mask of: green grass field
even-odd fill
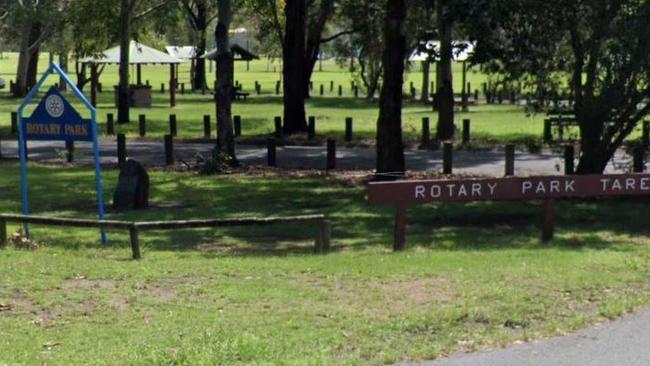
[[[355,142],[374,144],[378,110],[377,101],[370,101],[363,98],[355,99],[350,91],[351,74],[337,65],[334,61],[325,61],[323,65],[323,71],[316,70],[314,74],[314,95],[307,103],[307,113],[317,117],[317,133],[322,136],[343,138],[346,117],[354,117]],[[198,93],[179,95],[178,107],[169,108],[168,95],[160,93],[160,83],[168,83],[169,72],[166,66],[149,66],[143,68],[143,78],[153,85],[154,106],[150,109],[132,109],[132,124],[117,127],[117,133],[124,133],[134,138],[138,133],[137,120],[139,114],[147,114],[147,138],[160,139],[169,131],[168,124],[169,114],[177,114],[180,138],[189,139],[203,137],[203,115],[211,115],[214,123],[215,106],[211,95]],[[275,95],[275,83],[280,78],[278,61],[257,60],[251,63],[249,72],[244,63],[236,63],[236,78],[251,95],[248,101],[236,101],[232,113],[242,116],[244,137],[258,137],[272,132],[274,128],[273,118],[282,115],[282,97]],[[472,120],[472,135],[479,141],[500,144],[507,142],[525,144],[541,138],[543,116],[527,116],[522,108],[509,105],[480,105],[472,108],[469,113],[456,113],[457,125],[461,125],[462,119],[468,118]],[[437,118],[430,106],[415,102],[406,102],[403,114],[403,126],[406,142],[418,143],[420,134],[422,117],[431,118],[431,127],[434,134]],[[112,85],[117,84],[117,66],[108,66],[101,77],[105,92],[99,95],[98,118],[104,134],[107,113],[115,113]],[[0,91],[0,134],[7,136],[10,123],[9,112],[17,109],[18,101],[7,97],[8,91]],[[0,76],[8,80],[15,78],[16,54],[7,53],[0,63]],[[412,81],[419,91],[422,76],[418,65],[413,65],[413,70],[407,74],[405,89]],[[180,82],[185,82],[189,90],[189,65],[185,64],[179,69]],[[478,88],[486,76],[470,71],[468,80]],[[254,95],[254,83],[257,79],[262,86],[262,96]],[[455,74],[458,91],[460,87],[461,74],[460,65],[456,65]],[[39,66],[44,70],[48,61],[46,56],[42,56]],[[338,85],[344,85],[344,97],[338,97]],[[320,83],[325,85],[324,97],[318,96]],[[330,92],[329,85],[330,81],[336,82],[334,92]],[[214,81],[214,71],[210,75],[209,86]],[[59,81],[53,77],[52,83]]]
[[[314,228],[291,226],[144,233],[142,237],[144,260],[131,262],[126,233],[110,232],[111,246],[100,249],[96,230],[32,227],[33,237],[41,244],[37,250],[0,249],[0,364],[187,365],[208,364],[369,365],[435,358],[453,351],[472,351],[568,332],[649,304],[650,244],[647,225],[641,220],[649,209],[644,201],[561,202],[557,210],[557,238],[548,244],[540,244],[541,206],[536,203],[493,203],[418,206],[410,211],[407,252],[390,252],[392,210],[371,208],[366,202],[364,185],[335,177],[278,174],[206,177],[159,171],[152,171],[152,210],[109,214],[109,218],[142,220],[325,213],[333,220],[333,252],[327,255],[310,254]],[[33,165],[30,169],[32,210],[34,214],[73,217],[94,217],[93,173],[88,169]],[[0,212],[19,212],[18,164],[0,161]],[[116,171],[107,171],[105,180],[108,193],[116,186]]]

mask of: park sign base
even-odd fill
[[[542,241],[552,240],[554,228],[554,209],[556,200],[566,198],[596,198],[650,195],[650,174],[626,174],[622,175],[591,175],[502,178],[488,179],[429,180],[382,182],[369,183],[369,202],[373,205],[391,205],[396,207],[394,250],[404,249],[406,241],[407,207],[413,205],[431,203],[455,203],[482,201],[524,201],[539,200],[543,201],[543,214]]]

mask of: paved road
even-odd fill
[[[423,363],[401,364],[412,366],[620,366],[650,366],[650,309],[608,323],[604,323],[589,329],[581,331],[573,335],[552,338],[537,342],[513,346],[505,349],[482,353],[466,354],[457,354],[445,359]]]
[[[454,172],[468,175],[503,176],[505,167],[503,151],[454,151]],[[277,148],[277,163],[280,168],[301,169],[325,169],[326,151],[324,147],[286,146]],[[521,176],[558,174],[563,168],[563,159],[558,155],[547,151],[539,154],[517,152],[515,168],[516,175]],[[337,152],[337,167],[341,170],[373,170],[375,166],[375,148],[339,148]],[[129,140],[127,144],[127,152],[128,156],[140,161],[147,167],[163,166],[164,162],[164,148],[161,142]],[[442,170],[442,155],[440,151],[406,150],[407,169],[422,171],[428,170],[437,171]],[[60,142],[29,142],[29,157],[34,160],[43,162],[58,163],[63,161],[64,144]],[[198,153],[208,157],[213,145],[204,143],[175,143],[175,155],[178,160],[193,162]],[[237,149],[239,159],[245,164],[266,165],[266,146],[240,145]],[[108,165],[116,163],[116,140],[101,140],[101,156],[102,164]],[[82,164],[92,164],[91,144],[86,143],[76,143],[76,161]],[[3,157],[17,157],[17,141],[0,141]],[[610,164],[606,172],[611,173],[621,171]],[[626,157],[620,156],[615,160],[626,161]]]

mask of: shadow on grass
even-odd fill
[[[177,204],[141,211],[109,212],[108,219],[136,221],[249,217],[287,216],[324,213],[333,223],[332,242],[333,250],[359,251],[377,247],[389,251],[392,244],[393,212],[391,208],[375,208],[367,205],[365,187],[348,185],[329,179],[286,179],[255,177],[208,177],[152,172],[151,202]],[[591,201],[571,200],[560,202],[556,211],[556,239],[546,244],[540,242],[542,211],[539,202],[489,202],[462,204],[421,205],[410,208],[406,245],[436,250],[471,251],[511,249],[544,249],[556,247],[573,251],[587,249],[629,250],[632,243],[649,243],[650,228],[642,219],[650,213],[646,202],[637,199]],[[282,225],[273,226],[142,232],[141,241],[146,250],[173,251],[198,251],[207,256],[237,255],[252,256],[308,255],[313,252],[317,227],[313,225]],[[32,213],[45,216],[95,218],[93,172],[86,169],[59,169],[51,167],[34,166],[30,168],[31,180]],[[73,250],[97,245],[97,230],[46,228],[41,226],[35,231],[37,240],[43,239],[50,245]],[[17,212],[19,208],[19,187],[16,175],[0,175],[0,212]],[[128,232],[111,232],[112,245],[128,248]],[[116,171],[106,173],[107,204],[116,181]],[[15,163],[3,163],[2,170],[18,168]]]

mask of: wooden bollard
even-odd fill
[[[470,119],[464,119],[463,122],[462,137],[462,141],[464,144],[470,142],[471,132],[471,123]]]
[[[126,154],[127,156],[126,147],[126,139],[124,134],[118,134],[117,137],[117,152],[118,164],[121,164],[126,162]]]
[[[315,116],[309,116],[308,121],[308,140],[312,141],[315,137],[315,128],[316,120]]]
[[[8,240],[7,233],[7,224],[6,220],[4,220],[0,219],[0,247],[5,246],[7,243],[7,238]]]
[[[422,120],[422,136],[421,143],[422,147],[426,147],[430,145],[431,138],[430,137],[430,121],[429,117],[423,117]]]
[[[315,251],[317,253],[324,253],[328,252],[330,248],[331,234],[331,222],[327,220],[322,220],[319,225],[319,230],[318,235],[316,240]]]
[[[141,258],[140,246],[139,242],[139,238],[137,226],[134,224],[129,227],[130,240],[132,252],[132,258],[135,260],[140,260]]]
[[[331,138],[327,139],[327,150],[326,169],[329,170],[336,169],[336,140]]]
[[[107,135],[111,135],[111,136],[115,134],[114,127],[114,116],[112,113],[108,113],[107,116],[107,122],[106,127],[107,131]]]
[[[11,134],[13,135],[17,135],[18,133],[18,116],[17,112],[11,112]]]
[[[548,143],[552,142],[553,139],[552,134],[552,128],[551,121],[547,119],[545,121],[544,119],[544,124],[543,139],[544,143]]]
[[[565,175],[570,175],[574,174],[574,161],[575,153],[574,146],[572,145],[566,145],[564,151],[564,157]]]
[[[142,114],[140,114],[139,117],[139,135],[140,137],[144,137],[146,134],[146,115]]]
[[[359,97],[359,88],[360,87],[356,86],[354,88],[354,97],[357,98]]]
[[[650,121],[644,120],[642,126],[642,144],[645,149],[647,149],[650,145]]]
[[[177,118],[175,114],[170,114],[169,117],[169,123],[170,133],[173,137],[177,136]]]
[[[445,142],[443,145],[443,174],[452,174],[453,170],[453,144],[450,142]]]
[[[339,97],[343,96],[343,89],[342,85],[339,85],[338,90],[338,95]]]
[[[271,167],[275,167],[276,165],[276,141],[274,138],[271,138],[267,139],[267,165]]]
[[[276,82],[275,91],[276,95],[279,95],[280,93],[281,86],[281,82],[279,81]]]
[[[278,116],[277,115],[274,119],[274,125],[275,129],[274,132],[277,138],[282,136],[282,117]]]
[[[181,88],[181,93],[182,95],[185,94],[185,83],[182,83],[180,84]]]
[[[164,94],[165,92],[165,83],[161,83],[161,93]]]
[[[320,96],[323,96],[324,94],[324,86],[322,83],[320,86]]]
[[[334,81],[332,81],[334,80],[330,81],[330,92],[333,92],[334,90]]]
[[[97,91],[98,93],[102,93],[103,92],[103,88],[102,83],[97,83]]]
[[[638,146],[634,149],[633,154],[633,171],[636,173],[640,173],[644,172],[645,168],[645,151],[646,149],[642,146]]]
[[[145,84],[148,88],[150,85],[150,80],[146,80],[145,83]]]
[[[515,172],[514,173],[515,167],[515,145],[513,144],[507,144],[505,148],[505,176],[513,176]]]
[[[479,91],[477,88],[474,92],[474,99],[475,103],[477,103],[478,105],[479,95]]]
[[[241,117],[242,116],[236,115],[235,114],[233,121],[234,127],[234,131],[235,137],[240,137],[242,132]]]
[[[204,138],[210,138],[211,136],[211,119],[210,115],[204,115],[203,118],[204,134]]]
[[[351,117],[346,117],[345,124],[345,141],[350,143],[353,139],[353,118]]]
[[[553,239],[554,233],[554,214],[556,201],[552,199],[548,199],[543,201],[543,213],[542,236],[542,241],[547,242]]]
[[[68,163],[73,163],[74,159],[74,152],[75,148],[74,143],[73,141],[67,141],[65,142],[66,150],[66,159]]]
[[[174,153],[173,140],[173,136],[169,134],[168,134],[164,136],[164,141],[165,159],[165,163],[168,167],[169,166],[174,164]]]

